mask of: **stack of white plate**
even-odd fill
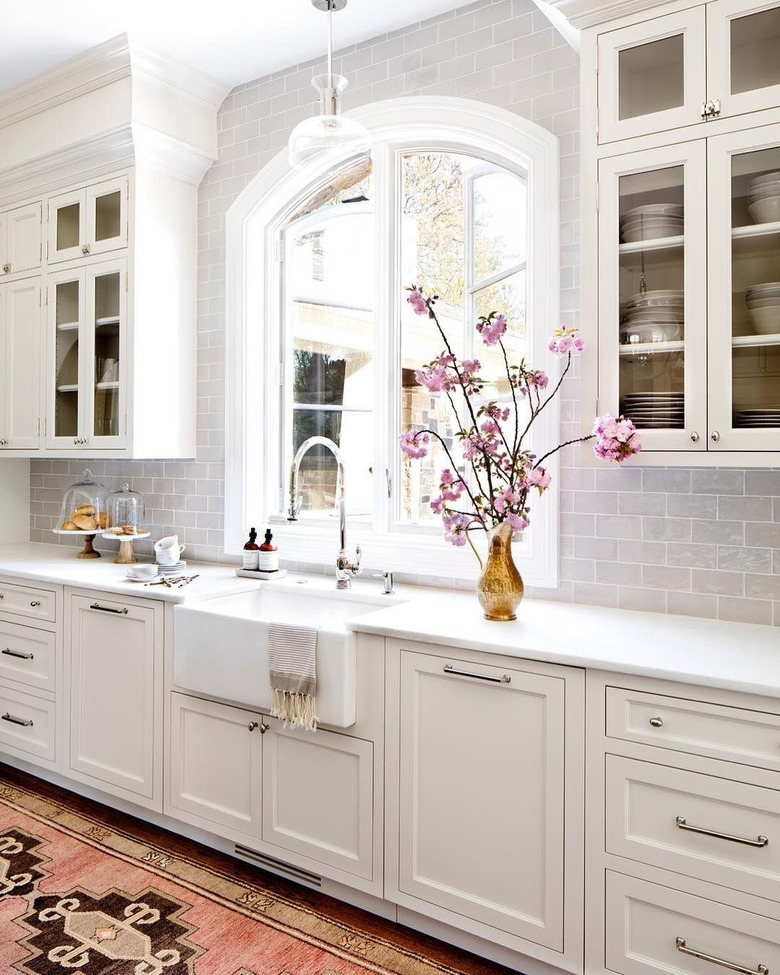
[[[746,302],[752,324],[757,334],[780,334],[780,282],[769,282],[755,285],[746,289]]]
[[[646,392],[626,394],[623,399],[622,412],[640,428],[682,428],[684,424],[684,393],[671,391],[650,391]]]
[[[754,177],[750,182],[748,198],[748,209],[753,220],[757,223],[763,223],[780,221],[780,171],[776,171]]]
[[[735,427],[762,428],[767,428],[780,427],[780,406],[767,406],[767,407],[748,409],[737,411],[735,418]]]
[[[620,220],[621,235],[623,242],[633,242],[682,235],[684,231],[684,208],[682,204],[650,204],[634,208],[626,213]]]
[[[158,572],[162,575],[173,575],[181,572],[187,565],[186,561],[181,560],[174,565],[157,565]]]
[[[627,300],[621,308],[620,340],[622,344],[673,341],[679,341],[683,336],[684,312],[684,292],[680,290],[655,290],[636,294]]]

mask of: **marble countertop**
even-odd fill
[[[351,629],[398,639],[485,651],[513,657],[626,673],[780,697],[780,628],[528,599],[521,604],[516,621],[503,623],[484,621],[475,595],[467,591],[442,590],[399,585],[385,607],[378,582],[362,578],[355,581],[353,593],[380,603],[380,608],[358,614],[346,624]],[[29,543],[0,546],[0,575],[12,581],[42,581],[187,604],[265,586],[295,590],[303,581],[311,589],[323,589],[339,599],[331,577],[290,575],[267,583],[236,576],[234,566],[206,563],[188,563],[186,573],[200,577],[182,589],[128,582],[125,577],[126,568],[107,559],[78,560],[74,549],[61,546]]]

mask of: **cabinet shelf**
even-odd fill
[[[667,341],[647,343],[637,343],[621,344],[619,348],[621,356],[630,356],[640,354],[644,355],[658,353],[665,353],[680,352],[684,351],[685,345],[684,341],[681,340],[677,341]]]
[[[79,387],[78,384],[63,384],[56,387],[58,393],[65,393],[78,392]]]
[[[676,236],[621,243],[618,248],[621,255],[628,254],[638,254],[650,252],[674,250],[681,250],[684,246],[685,239],[684,235],[678,235]]]
[[[780,234],[780,220],[774,222],[749,225],[733,228],[732,233],[733,239],[756,238]]]
[[[57,331],[65,332],[63,331],[77,331],[79,328],[79,321],[69,322],[56,325]]]
[[[108,381],[104,382],[100,382],[96,383],[96,389],[101,390],[113,390],[119,388],[119,381]]]
[[[120,321],[120,316],[108,316],[106,317],[100,317],[95,320],[95,327],[119,325]]]
[[[734,348],[747,348],[780,345],[780,333],[776,334],[767,334],[755,335],[735,336],[732,340],[732,344]]]

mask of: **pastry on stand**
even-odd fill
[[[93,542],[97,533],[106,529],[108,525],[108,491],[103,485],[95,481],[91,472],[88,468],[82,476],[82,480],[72,485],[66,491],[62,503],[58,528],[53,529],[54,534],[84,536],[84,548],[78,553],[77,558],[88,559],[101,558],[101,553],[93,549]]]
[[[133,548],[134,540],[149,537],[150,532],[141,528],[145,512],[144,502],[140,493],[131,490],[129,483],[124,483],[121,489],[111,494],[108,500],[108,526],[102,537],[120,541],[119,550],[114,562],[118,564],[133,564],[137,562]]]

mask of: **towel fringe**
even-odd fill
[[[315,697],[311,695],[285,691],[274,687],[273,696],[273,706],[271,712],[272,716],[281,719],[286,727],[295,728],[299,727],[310,731],[316,731],[318,718],[315,713]]]

